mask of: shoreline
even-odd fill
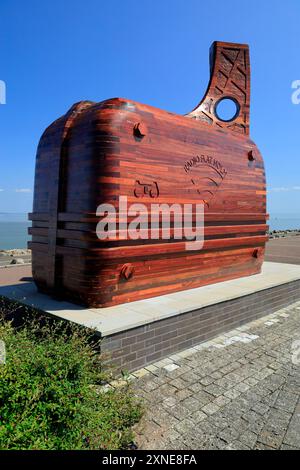
[[[283,230],[270,230],[267,232],[269,235],[269,237],[270,239],[275,238],[279,238],[291,236],[291,237],[296,236],[300,236],[300,229],[285,229]]]
[[[0,269],[9,267],[32,264],[31,263],[31,250],[26,248],[22,249],[6,249],[0,250]]]
[[[0,249],[0,269],[10,267],[31,264],[31,250],[27,248],[16,248],[14,249]],[[300,236],[300,229],[286,229],[284,230],[270,230],[267,232],[270,240],[275,239]]]

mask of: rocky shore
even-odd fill
[[[292,230],[290,229],[286,229],[288,230],[273,230],[268,232],[270,239],[273,238],[279,238],[291,236],[300,236],[300,229],[296,229]]]
[[[6,267],[16,265],[30,264],[31,262],[31,250],[27,249],[13,249],[9,250],[0,250],[0,268],[2,267]]]

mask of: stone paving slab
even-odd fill
[[[160,361],[136,372],[128,377],[137,396],[144,400],[146,412],[141,422],[136,428],[137,442],[140,449],[169,449],[173,450],[218,449],[238,450],[263,449],[300,449],[300,302],[297,303],[216,338],[210,341]]]

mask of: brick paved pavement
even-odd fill
[[[219,337],[214,340],[182,353],[172,356],[136,373],[137,378],[132,383],[135,393],[144,400],[146,411],[143,419],[136,429],[138,448],[154,449],[300,449],[300,301],[298,303]]]

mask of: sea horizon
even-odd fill
[[[0,212],[0,250],[21,249],[27,248],[27,243],[30,239],[30,235],[28,235],[28,229],[31,225],[31,223],[28,219],[28,213],[10,213]],[[300,230],[300,214],[271,213],[268,223],[270,230]]]

